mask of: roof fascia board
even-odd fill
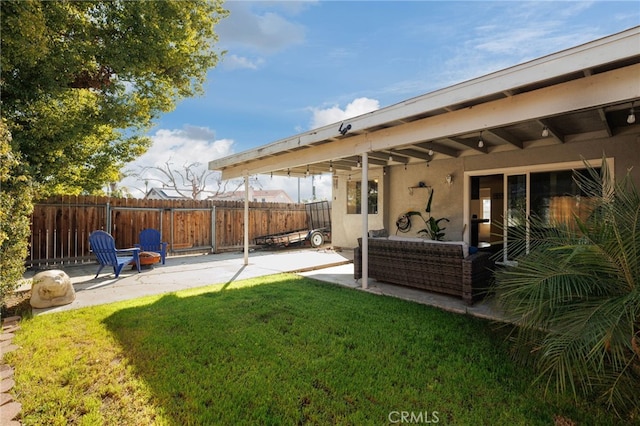
[[[394,148],[400,144],[407,144],[464,134],[480,130],[506,126],[533,119],[558,115],[573,111],[608,105],[640,97],[640,87],[637,76],[640,75],[640,63],[631,66],[552,86],[510,97],[443,114],[438,116],[430,117],[368,134],[366,148],[374,150]],[[356,147],[357,152],[361,152],[362,147]],[[396,137],[402,135],[402,141]]]
[[[575,47],[458,84],[344,121],[352,125],[352,132],[405,118],[428,111],[436,110],[482,97],[498,93],[503,93],[525,85],[543,81],[603,64],[637,55],[640,42],[640,26]],[[209,162],[209,169],[218,170],[237,163],[269,155],[273,155],[324,140],[339,138],[339,123],[335,123],[259,147]]]
[[[346,141],[337,140],[307,149],[287,152],[264,158],[248,159],[243,162],[229,165],[222,169],[222,179],[230,179],[242,176],[246,173],[256,174],[297,167],[318,162],[380,150],[398,149],[416,143],[468,133],[561,114],[577,110],[603,106],[640,97],[640,88],[637,78],[640,73],[640,63],[627,67],[560,84],[436,116],[430,117],[374,132],[353,136]]]

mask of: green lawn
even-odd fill
[[[101,424],[124,425],[163,424],[171,425],[250,424],[394,424],[403,419],[451,425],[553,425],[556,415],[582,424],[617,424],[617,418],[587,401],[574,402],[571,397],[545,396],[541,386],[532,385],[532,373],[510,362],[502,330],[492,323],[391,298],[378,296],[288,274],[269,277],[72,311],[40,316],[22,322],[22,328],[14,340],[22,349],[8,355],[8,362],[16,367],[15,397],[23,404],[22,424]]]

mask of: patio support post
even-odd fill
[[[244,179],[245,188],[244,207],[244,266],[248,265],[249,241],[249,176],[247,172],[245,172]]]
[[[361,193],[361,203],[362,231],[362,245],[361,249],[362,255],[362,289],[368,289],[368,188],[368,153],[364,152],[362,156],[362,170]]]

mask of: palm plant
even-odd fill
[[[510,231],[509,252],[520,253],[515,266],[508,266],[495,272],[495,288],[497,299],[505,311],[518,324],[511,336],[515,343],[515,356],[523,362],[533,362],[540,373],[539,378],[558,391],[570,390],[600,397],[621,416],[630,415],[637,418],[640,413],[639,391],[640,369],[640,196],[628,173],[622,181],[614,183],[607,164],[604,160],[600,172],[588,166],[588,175],[575,174],[575,180],[582,192],[593,204],[590,215],[584,220],[575,214],[570,223],[556,223],[552,225],[536,217],[527,218],[527,225]]]
[[[431,216],[431,208],[434,191],[435,190],[431,189],[428,201],[425,210],[428,216],[426,219],[422,216],[421,212],[415,211],[410,211],[406,213],[406,217],[419,216],[424,222],[426,227],[416,232],[419,234],[422,234],[428,237],[432,240],[442,241],[444,237],[446,228],[440,226],[440,222],[449,222],[449,218],[442,218],[436,219]]]

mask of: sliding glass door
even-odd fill
[[[516,257],[529,251],[529,217],[536,217],[536,223],[544,229],[556,228],[559,224],[575,226],[575,217],[585,220],[590,213],[593,202],[580,189],[575,178],[576,173],[585,175],[589,171],[583,170],[566,170],[531,172],[505,175],[505,190],[506,196],[503,239],[505,248],[503,258],[504,262],[514,261]]]
[[[527,220],[529,208],[528,203],[528,187],[529,173],[519,174],[507,175],[505,181],[505,192],[506,196],[504,222],[503,239],[504,244],[503,259],[504,262],[513,261],[517,255],[521,253],[522,249],[514,244],[514,238],[518,235],[527,232]]]

